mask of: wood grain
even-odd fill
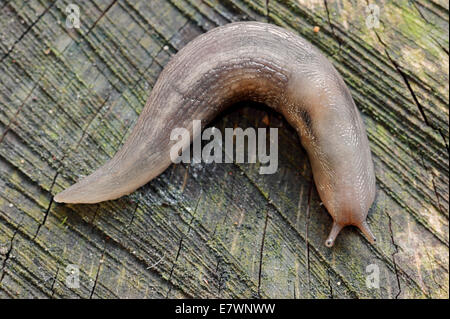
[[[449,216],[448,168],[449,164],[448,5],[447,1],[376,1],[381,10],[379,29],[366,28],[366,1],[164,0],[141,1],[113,0],[87,1],[80,5],[81,29],[67,29],[65,8],[73,1],[0,1],[0,297],[159,298],[215,297],[358,298],[448,298]],[[159,177],[128,197],[97,205],[64,206],[52,202],[52,196],[107,161],[121,145],[135,122],[156,79],[170,57],[194,37],[218,25],[240,20],[267,21],[295,31],[309,40],[330,58],[348,85],[365,121],[375,163],[378,192],[368,219],[379,242],[374,248],[352,228],[343,230],[332,251],[322,245],[332,221],[320,201],[311,179],[311,171],[306,156],[294,131],[280,116],[259,105],[244,103],[223,115],[214,124],[222,130],[226,127],[263,127],[267,115],[272,127],[279,127],[279,172],[273,175],[258,175],[258,165],[246,164],[174,165]],[[80,266],[80,289],[66,287],[66,268],[70,263]],[[380,270],[380,289],[367,289],[366,266],[376,263]]]

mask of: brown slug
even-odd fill
[[[332,64],[310,43],[296,34],[271,24],[256,22],[237,22],[218,27],[194,39],[175,55],[161,73],[134,128],[127,141],[111,160],[91,174],[55,196],[55,202],[76,203],[94,203],[116,199],[132,192],[162,173],[171,163],[169,152],[175,142],[170,139],[170,131],[177,126],[187,128],[193,136],[193,120],[199,119],[206,124],[227,107],[241,100],[251,100],[264,103],[282,114],[297,131],[311,163],[315,183],[321,199],[334,220],[331,231],[325,243],[329,247],[333,246],[336,236],[345,225],[356,225],[373,244],[375,239],[366,222],[368,211],[374,200],[375,192],[375,180],[373,164],[364,125],[348,88]],[[184,146],[189,147],[190,141]]]

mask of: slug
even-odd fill
[[[200,120],[205,124],[210,121],[227,107],[241,100],[251,100],[264,103],[283,115],[297,132],[310,160],[314,179],[320,198],[333,219],[333,224],[325,245],[331,248],[342,228],[347,225],[357,226],[373,245],[375,238],[368,226],[366,218],[375,196],[375,180],[373,164],[364,125],[348,88],[332,64],[310,43],[296,34],[271,24],[256,22],[236,22],[215,28],[191,41],[174,56],[161,73],[128,139],[112,159],[91,174],[55,196],[53,201],[68,203],[95,203],[115,199],[130,193],[159,175],[171,164],[170,149],[175,142],[170,139],[170,130],[182,126],[191,132],[191,140],[183,147],[188,147],[193,138],[193,120]]]

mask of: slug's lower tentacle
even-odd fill
[[[327,239],[325,243],[326,246],[330,248],[331,247],[333,246],[336,238],[340,231],[342,230],[343,226],[335,222],[333,222],[331,230]]]
[[[376,243],[376,238],[370,229],[366,221],[365,221],[358,225],[357,226],[366,237],[372,245]]]
[[[335,221],[325,245],[332,246],[341,228],[358,220],[365,221],[369,209],[374,199],[375,181],[370,149],[362,120],[346,85],[331,63],[311,44],[294,33],[269,24],[256,22],[239,22],[216,28],[194,39],[174,56],[162,72],[152,91],[132,133],[124,145],[111,160],[92,174],[54,197],[55,202],[78,203],[93,203],[115,199],[133,191],[158,175],[170,165],[169,150],[175,142],[170,140],[170,132],[175,128],[187,128],[193,135],[192,120],[201,120],[206,124],[230,105],[241,100],[252,100],[266,104],[282,114],[297,131],[310,160],[316,185],[321,199]],[[371,242],[374,237],[365,222],[358,226]],[[188,147],[191,141],[186,141],[184,147]]]

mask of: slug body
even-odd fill
[[[362,120],[349,91],[341,77],[329,61],[307,41],[293,33],[270,24],[255,22],[238,22],[216,28],[194,39],[174,56],[161,73],[135,126],[127,141],[111,160],[90,175],[55,196],[55,202],[76,203],[94,203],[115,199],[130,193],[159,175],[171,164],[170,149],[177,141],[170,141],[170,132],[177,127],[183,127],[190,131],[193,138],[192,120],[201,120],[205,125],[227,107],[241,100],[251,100],[264,103],[282,114],[297,131],[310,160],[317,189],[326,208],[333,218],[333,225],[325,245],[331,247],[343,226],[352,225],[358,226],[372,243],[376,240],[366,224],[367,213],[375,197],[375,178],[369,145]]]

